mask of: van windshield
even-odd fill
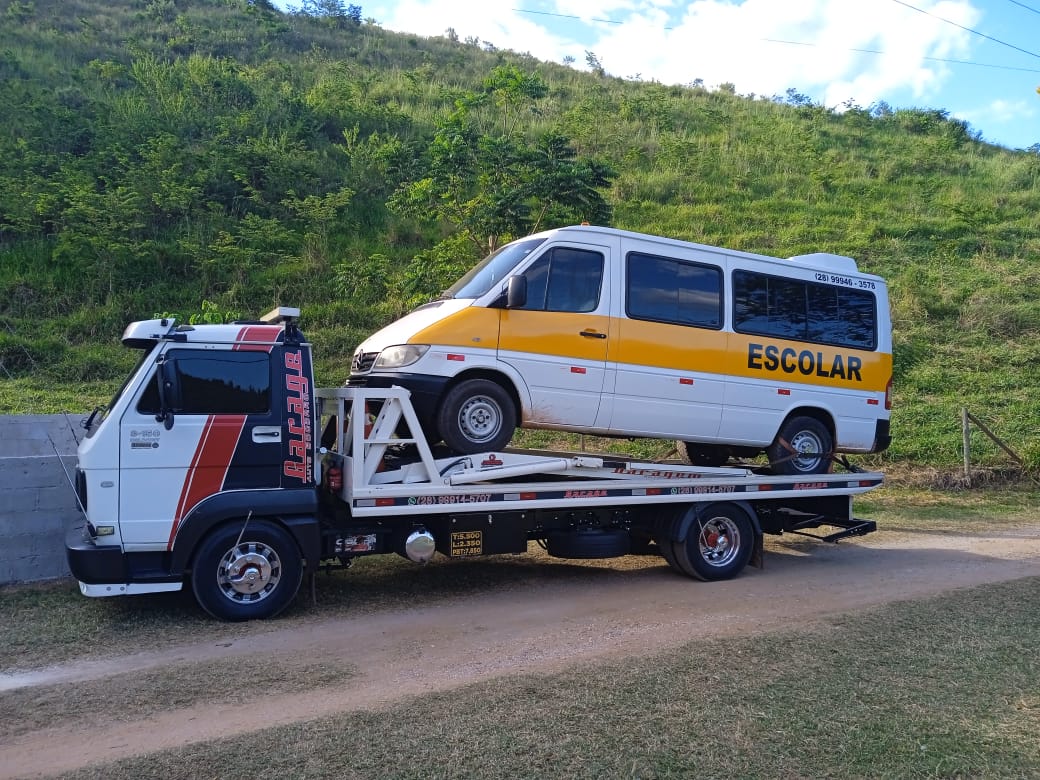
[[[441,295],[441,299],[462,298],[477,298],[485,294],[496,284],[504,281],[525,258],[546,240],[545,238],[530,238],[516,241],[503,246],[476,265]]]

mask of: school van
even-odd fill
[[[408,388],[426,434],[462,454],[506,448],[517,426],[609,436],[677,439],[683,458],[696,465],[722,465],[730,456],[749,457],[765,451],[775,471],[792,475],[829,471],[835,453],[872,453],[888,448],[892,382],[891,330],[886,283],[880,277],[860,272],[852,258],[822,253],[782,259],[603,227],[571,226],[538,233],[505,245],[473,268],[436,300],[420,307],[366,339],[354,353],[348,385]]]

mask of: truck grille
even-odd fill
[[[371,369],[379,352],[356,352],[353,358],[351,368],[352,373],[368,373]]]

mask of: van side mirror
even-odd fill
[[[159,412],[155,418],[157,422],[162,422],[166,430],[172,429],[174,422],[174,399],[178,396],[177,389],[177,377],[174,362],[168,359],[161,359],[158,368],[158,376]]]
[[[527,278],[522,275],[515,275],[508,278],[506,300],[506,307],[512,309],[523,308],[527,302]]]

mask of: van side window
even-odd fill
[[[561,247],[552,249],[535,261],[524,273],[528,284],[527,302],[523,309],[565,312],[589,312],[597,309],[602,284],[604,261],[603,255],[597,252]]]
[[[870,292],[738,270],[733,273],[734,329],[738,332],[868,350],[873,350],[877,344],[877,322],[875,297]]]
[[[627,255],[627,289],[626,312],[632,318],[717,329],[722,327],[722,308],[721,297],[722,275],[720,268],[696,263],[632,252]]]
[[[169,350],[166,358],[173,361],[180,390],[180,401],[172,411],[184,414],[266,414],[271,407],[270,357],[266,351],[194,350]],[[159,412],[158,378],[155,374],[142,394],[137,407],[138,413],[155,414]]]

